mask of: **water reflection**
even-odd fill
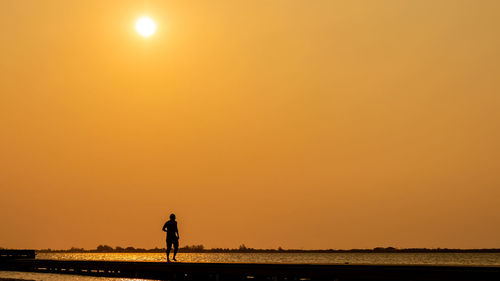
[[[222,263],[293,263],[316,264],[423,264],[462,265],[500,265],[500,253],[180,253],[178,257],[179,262],[199,262]],[[38,253],[36,258],[41,259],[74,260],[91,260],[114,261],[149,261],[166,262],[166,255],[162,253]]]
[[[140,279],[118,278],[100,277],[96,277],[73,275],[66,275],[47,273],[40,273],[20,272],[0,271],[0,280],[10,280],[41,281],[60,281],[64,280],[79,281],[102,281],[106,280],[113,281],[146,281],[145,279]],[[153,280],[148,280],[149,281]]]

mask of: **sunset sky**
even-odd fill
[[[94,248],[100,244],[141,247],[165,247],[162,226],[172,211],[178,216],[181,245],[203,244],[207,247],[237,247],[242,243],[254,248],[371,248],[379,246],[410,247],[500,248],[500,0],[400,0],[364,1],[352,0],[132,1],[2,0],[0,10],[0,247],[65,249],[72,247]],[[141,37],[133,27],[139,17],[150,16],[157,24],[157,32],[148,38]]]

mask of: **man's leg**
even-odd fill
[[[167,262],[171,261],[169,260],[169,256],[171,249],[172,244],[171,241],[170,242],[168,238],[166,241],[167,247],[166,252],[167,258]]]
[[[174,245],[174,249],[173,260],[176,261],[176,259],[175,258],[178,251],[179,246],[179,242],[178,239],[174,239],[173,243]]]

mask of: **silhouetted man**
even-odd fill
[[[178,251],[179,243],[179,234],[178,230],[177,223],[175,220],[175,214],[171,214],[170,216],[170,220],[165,223],[162,229],[163,231],[167,233],[166,237],[167,251],[166,249],[167,258],[167,262],[170,262],[169,257],[172,245],[173,243],[174,248],[173,261],[177,261],[176,260],[175,258]]]

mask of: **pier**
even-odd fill
[[[298,280],[304,281],[313,280],[347,281],[378,280],[392,281],[399,280],[403,281],[410,280],[415,281],[478,280],[487,281],[500,280],[500,267],[480,266],[444,266],[422,265],[357,265],[343,264],[339,265],[323,264],[265,264],[243,263],[194,263],[138,262],[102,261],[48,260],[34,259],[22,254],[20,258],[0,258],[0,271],[12,271],[65,274],[83,275],[103,277],[137,278],[157,280],[166,280],[177,281],[181,280],[226,281],[250,280],[254,281],[267,280],[271,281]]]
[[[4,260],[23,259],[34,259],[36,254],[34,250],[0,250],[0,261]]]

